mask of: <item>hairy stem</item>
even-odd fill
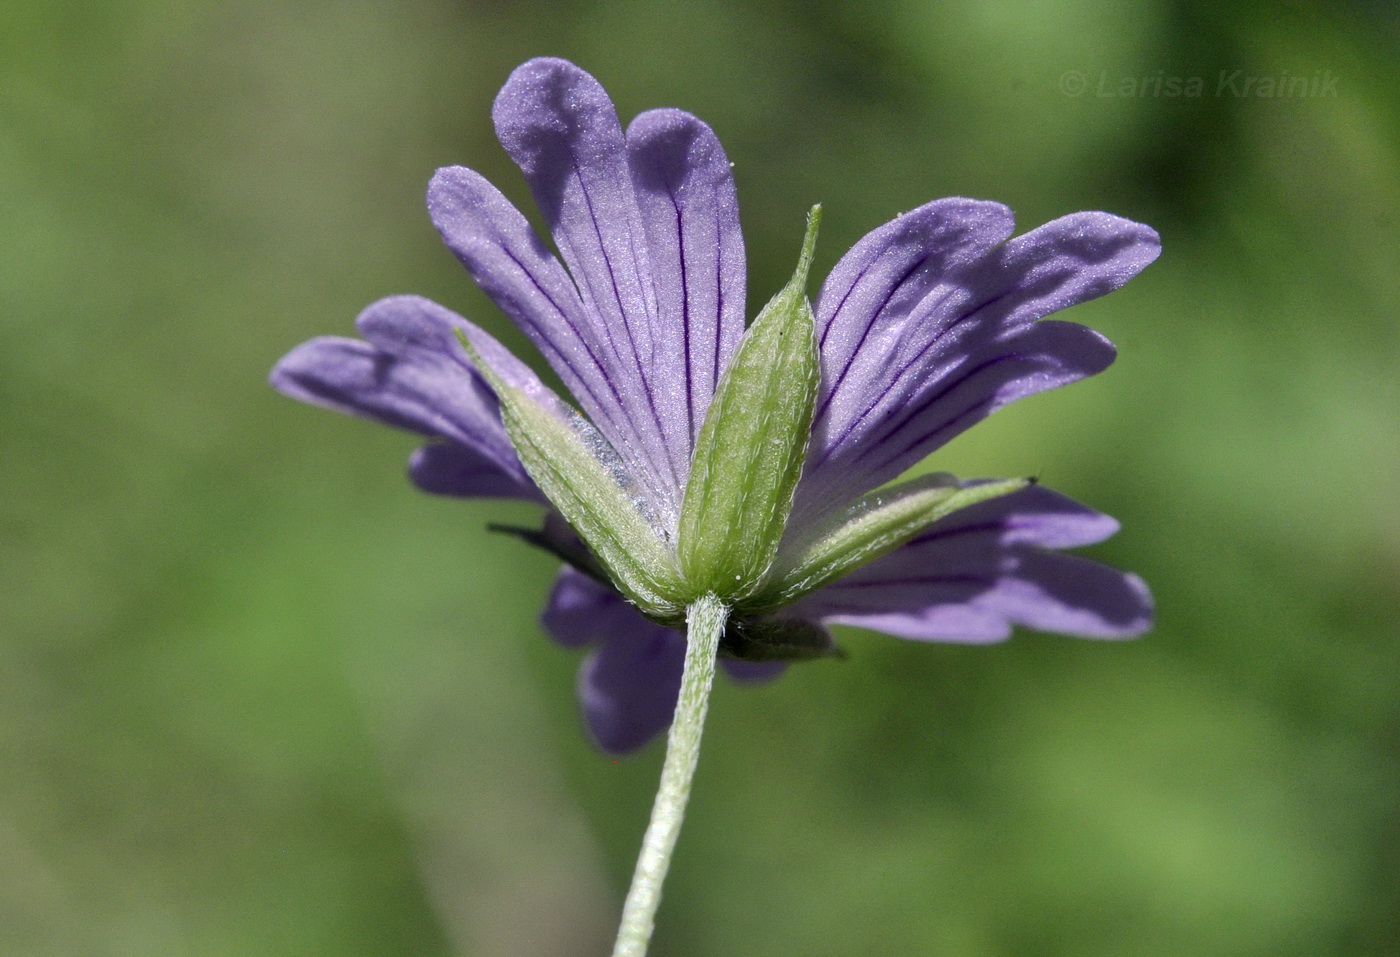
[[[729,609],[712,593],[696,601],[687,608],[687,646],[680,692],[667,743],[667,750],[657,794],[624,908],[613,957],[645,957],[662,891],[662,886],[681,827],[699,754],[700,742],[714,674],[718,646]]]

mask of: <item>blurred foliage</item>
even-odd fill
[[[587,955],[605,953],[660,764],[658,749],[619,764],[589,749],[571,702],[575,656],[546,643],[533,620],[553,570],[546,560],[482,530],[502,506],[434,500],[411,491],[399,469],[412,439],[287,402],[262,384],[276,357],[310,335],[346,332],[360,307],[389,292],[426,293],[523,345],[440,246],[421,206],[434,167],[470,164],[526,206],[524,185],[490,135],[490,99],[513,65],[535,54],[566,55],[598,75],[627,116],[656,104],[686,107],[713,123],[736,165],[756,303],[786,279],[809,203],[826,204],[819,275],[864,231],[938,194],[996,198],[1016,208],[1024,228],[1077,209],[1106,208],[1162,230],[1164,258],[1123,291],[1072,313],[1119,343],[1120,363],[1095,380],[1006,409],[930,463],[970,475],[1035,473],[1121,519],[1126,530],[1093,554],[1146,576],[1161,606],[1154,634],[1120,646],[1025,634],[998,648],[923,646],[850,631],[851,660],[800,666],[774,686],[718,689],[691,817],[662,912],[657,956],[897,954],[970,957],[1390,954],[1400,951],[1400,647],[1397,636],[1400,315],[1400,30],[1392,3],[1064,1],[1028,6],[1005,0],[574,2],[43,0],[0,7],[0,955],[22,957],[191,955]],[[1216,89],[1231,73],[1335,77],[1335,95],[1258,100]],[[1152,94],[1151,80],[1200,76],[1201,97]],[[1127,77],[1144,95],[1106,96]]]

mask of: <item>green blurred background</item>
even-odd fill
[[[413,492],[401,472],[412,438],[290,402],[263,385],[272,362],[311,335],[348,332],[360,307],[391,292],[431,295],[524,347],[439,243],[422,206],[432,169],[457,162],[480,170],[523,204],[527,191],[490,133],[490,100],[513,66],[534,54],[566,55],[600,77],[626,117],[658,104],[687,107],[715,126],[736,166],[755,304],[787,278],[809,203],[826,204],[818,273],[867,230],[932,197],[960,194],[1008,202],[1025,228],[1078,209],[1106,209],[1158,227],[1165,255],[1123,291],[1068,314],[1111,335],[1122,357],[1104,376],[1006,409],[929,463],[967,475],[1039,473],[1047,483],[1120,517],[1125,531],[1091,554],[1145,575],[1160,602],[1160,625],[1144,640],[1114,646],[1025,633],[997,648],[926,646],[848,631],[849,661],[808,664],[762,690],[718,687],[690,819],[662,911],[656,956],[922,954],[962,957],[1400,954],[1400,509],[1399,505],[1400,42],[1394,5],[1135,0],[816,2],[232,2],[13,0],[0,7],[0,953],[7,957],[282,955],[594,955],[606,953],[659,768],[657,747],[621,763],[594,753],[579,730],[571,693],[576,655],[549,645],[534,624],[552,562],[482,529],[488,519],[529,520],[526,506],[438,500]],[[1319,95],[1261,100],[1216,87],[1233,74],[1319,77]],[[1200,97],[1167,96],[1171,78],[1203,78]]]

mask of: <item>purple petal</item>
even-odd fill
[[[660,109],[641,114],[630,124],[625,138],[642,223],[647,237],[657,299],[657,322],[653,332],[654,349],[648,365],[668,445],[677,474],[688,474],[690,454],[720,375],[743,334],[746,272],[736,193],[730,163],[713,131],[696,117],[676,109]]]
[[[686,456],[669,448],[662,412],[655,399],[650,363],[657,354],[657,304],[648,240],[638,205],[622,129],[610,98],[594,78],[563,59],[536,59],[516,68],[498,96],[493,111],[499,140],[523,171],[578,289],[586,313],[592,318],[586,338],[621,402],[626,422],[611,439],[628,463],[647,466],[641,478],[653,494],[658,511],[668,517],[678,510]]]
[[[298,345],[278,362],[269,376],[271,386],[297,400],[425,435],[467,436],[483,430],[482,420],[499,419],[488,389],[466,389],[446,416],[414,383],[404,383],[394,360],[365,342],[339,337],[319,337]]]
[[[472,364],[458,337],[459,332],[466,335],[484,360],[508,385],[521,390],[562,420],[569,420],[571,412],[553,391],[543,384],[532,370],[483,329],[430,300],[415,296],[395,296],[378,301],[363,311],[356,321],[358,331],[384,354],[394,357],[407,373],[433,386],[443,385],[437,379],[461,376],[464,372],[489,396],[495,422],[499,425],[499,411],[489,385]],[[439,403],[448,397],[434,397]]]
[[[567,647],[578,647],[597,641],[608,641],[612,636],[636,631],[642,624],[650,624],[611,588],[569,566],[564,566],[557,577],[541,617],[541,624],[554,640]]]
[[[382,300],[365,309],[356,323],[369,342],[338,338],[318,338],[296,348],[278,363],[270,375],[271,385],[293,398],[433,437],[442,438],[475,458],[470,469],[479,476],[478,484],[499,494],[536,499],[540,496],[519,461],[502,424],[494,394],[466,356],[452,330],[462,328],[502,376],[560,414],[565,407],[527,369],[486,333],[440,306],[420,298],[404,296]]]
[[[757,684],[766,683],[775,679],[785,672],[789,663],[782,661],[749,661],[722,657],[719,662],[721,668],[734,681],[744,684]]]
[[[989,606],[1009,620],[1033,629],[1087,638],[1124,638],[1139,635],[1151,627],[1153,611],[1152,597],[1144,581],[1139,577],[1078,556],[1019,549],[1016,576],[1005,579],[994,597],[989,598]]]
[[[670,725],[679,693],[684,661],[685,639],[680,633],[646,621],[637,616],[633,628],[611,636],[587,657],[580,667],[577,684],[579,699],[587,727],[598,746],[609,753],[623,753],[637,749]]]
[[[619,370],[613,352],[592,313],[583,306],[566,271],[544,247],[523,216],[502,194],[475,172],[459,167],[440,169],[430,184],[428,198],[429,211],[446,244],[459,258],[483,290],[531,338],[594,423],[624,459],[635,479],[643,483],[649,495],[670,487],[656,473],[629,416],[625,395],[629,378]]]
[[[655,310],[646,241],[632,184],[622,128],[611,100],[593,77],[567,61],[545,58],[527,62],[513,72],[495,101],[493,112],[498,138],[524,174],[587,305],[604,317],[608,326],[630,330],[634,342],[646,347]]]
[[[1072,323],[1036,323],[1042,316],[1115,290],[1153,260],[1159,251],[1158,237],[1150,228],[1102,213],[1082,213],[1062,218],[942,272],[906,294],[895,294],[881,307],[849,360],[849,334],[829,335],[833,353],[813,442],[795,514],[804,523],[894,478],[966,428],[1008,402],[1091,375],[1105,368],[1113,359],[1112,345],[1098,334]],[[901,246],[872,243],[862,254],[893,257],[896,265],[912,261],[913,253]],[[821,308],[843,315],[823,289]],[[983,241],[994,235],[989,224],[977,237]]]
[[[862,385],[878,371],[911,311],[930,296],[948,296],[953,290],[947,278],[1010,236],[1014,227],[1011,211],[1001,204],[958,198],[935,201],[901,216],[866,235],[838,263],[824,283],[814,307],[822,364],[822,384],[814,424],[819,425],[830,418],[840,422],[850,418],[850,407],[864,403]]]
[[[472,447],[455,443],[446,442],[425,445],[414,452],[410,459],[408,471],[411,479],[418,488],[428,493],[448,496],[488,498],[528,498],[547,504],[542,494],[531,482],[528,488],[523,487],[519,479],[502,471],[494,461]]]
[[[902,547],[798,603],[792,612],[832,623],[851,624],[919,640],[986,642],[1006,638],[1014,624],[1081,637],[1118,638],[1140,634],[1151,625],[1152,596],[1140,578],[1086,559],[1045,549],[1092,543],[1114,533],[1115,521],[1050,490],[1033,487],[954,513]]]
[[[613,754],[634,750],[671,724],[684,664],[685,638],[680,632],[650,622],[609,587],[566,565],[557,577],[540,621],[553,640],[569,648],[596,643],[598,648],[579,666],[578,691],[583,716],[596,744]],[[736,683],[757,684],[775,679],[786,669],[786,662],[754,662],[720,659],[720,666]]]
[[[869,401],[870,426],[861,430],[859,440],[842,443],[812,460],[800,491],[800,510],[792,521],[806,523],[820,520],[812,516],[836,510],[912,468],[938,448],[997,409],[1019,399],[1085,378],[1106,368],[1116,355],[1112,344],[1099,333],[1078,324],[1051,320],[1036,323],[1006,342],[994,341],[975,351],[955,358],[952,365],[900,406],[890,401],[896,389]]]
[[[1064,549],[1096,544],[1116,534],[1121,525],[1113,518],[1090,508],[1063,494],[1041,485],[1032,485],[1009,495],[990,500],[952,513],[916,537],[910,544],[929,544],[984,532],[994,532],[997,544],[1004,546],[1024,545],[1050,549]],[[966,486],[984,484],[982,480],[962,482]]]

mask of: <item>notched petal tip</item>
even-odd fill
[[[891,235],[898,237],[896,245],[914,243],[928,256],[940,256],[943,252],[959,249],[970,240],[976,241],[968,251],[974,254],[1009,237],[1015,232],[1015,212],[1004,203],[967,197],[945,197],[931,201],[904,213],[868,234],[866,240],[881,239],[889,243]]]
[[[444,434],[444,425],[435,411],[421,397],[399,387],[395,360],[366,342],[340,337],[318,337],[296,347],[280,360],[269,374],[269,385],[288,397],[326,409],[370,420],[426,436]],[[462,437],[460,431],[451,437]]]
[[[498,95],[498,100],[503,96],[513,94],[521,89],[545,84],[558,79],[572,79],[586,77],[592,81],[592,76],[569,60],[558,57],[545,56],[532,58],[517,66],[511,73]]]
[[[501,109],[509,109],[523,98],[537,98],[542,91],[556,88],[561,84],[596,81],[592,76],[570,61],[555,57],[537,57],[524,62],[512,70],[493,103],[493,119]]]
[[[355,321],[356,330],[369,341],[389,354],[400,354],[411,348],[423,348],[450,355],[455,351],[450,330],[456,325],[465,321],[446,308],[421,296],[404,294],[386,297],[371,304],[361,311]]]
[[[649,110],[637,115],[626,127],[626,139],[634,158],[634,172],[656,176],[669,173],[674,174],[664,179],[667,186],[675,185],[684,173],[691,167],[702,164],[722,149],[712,128],[701,119],[683,110],[667,107]],[[676,161],[680,158],[691,158],[691,164],[683,167]]]
[[[1057,297],[1050,301],[1052,311],[1079,304],[1120,288],[1159,257],[1161,250],[1160,235],[1149,226],[1107,212],[1090,211],[1065,215],[1017,238],[1007,246],[1030,263],[1042,259],[1057,271],[1066,271],[1068,280]],[[1026,277],[1029,284],[1041,279],[1033,267]]]

